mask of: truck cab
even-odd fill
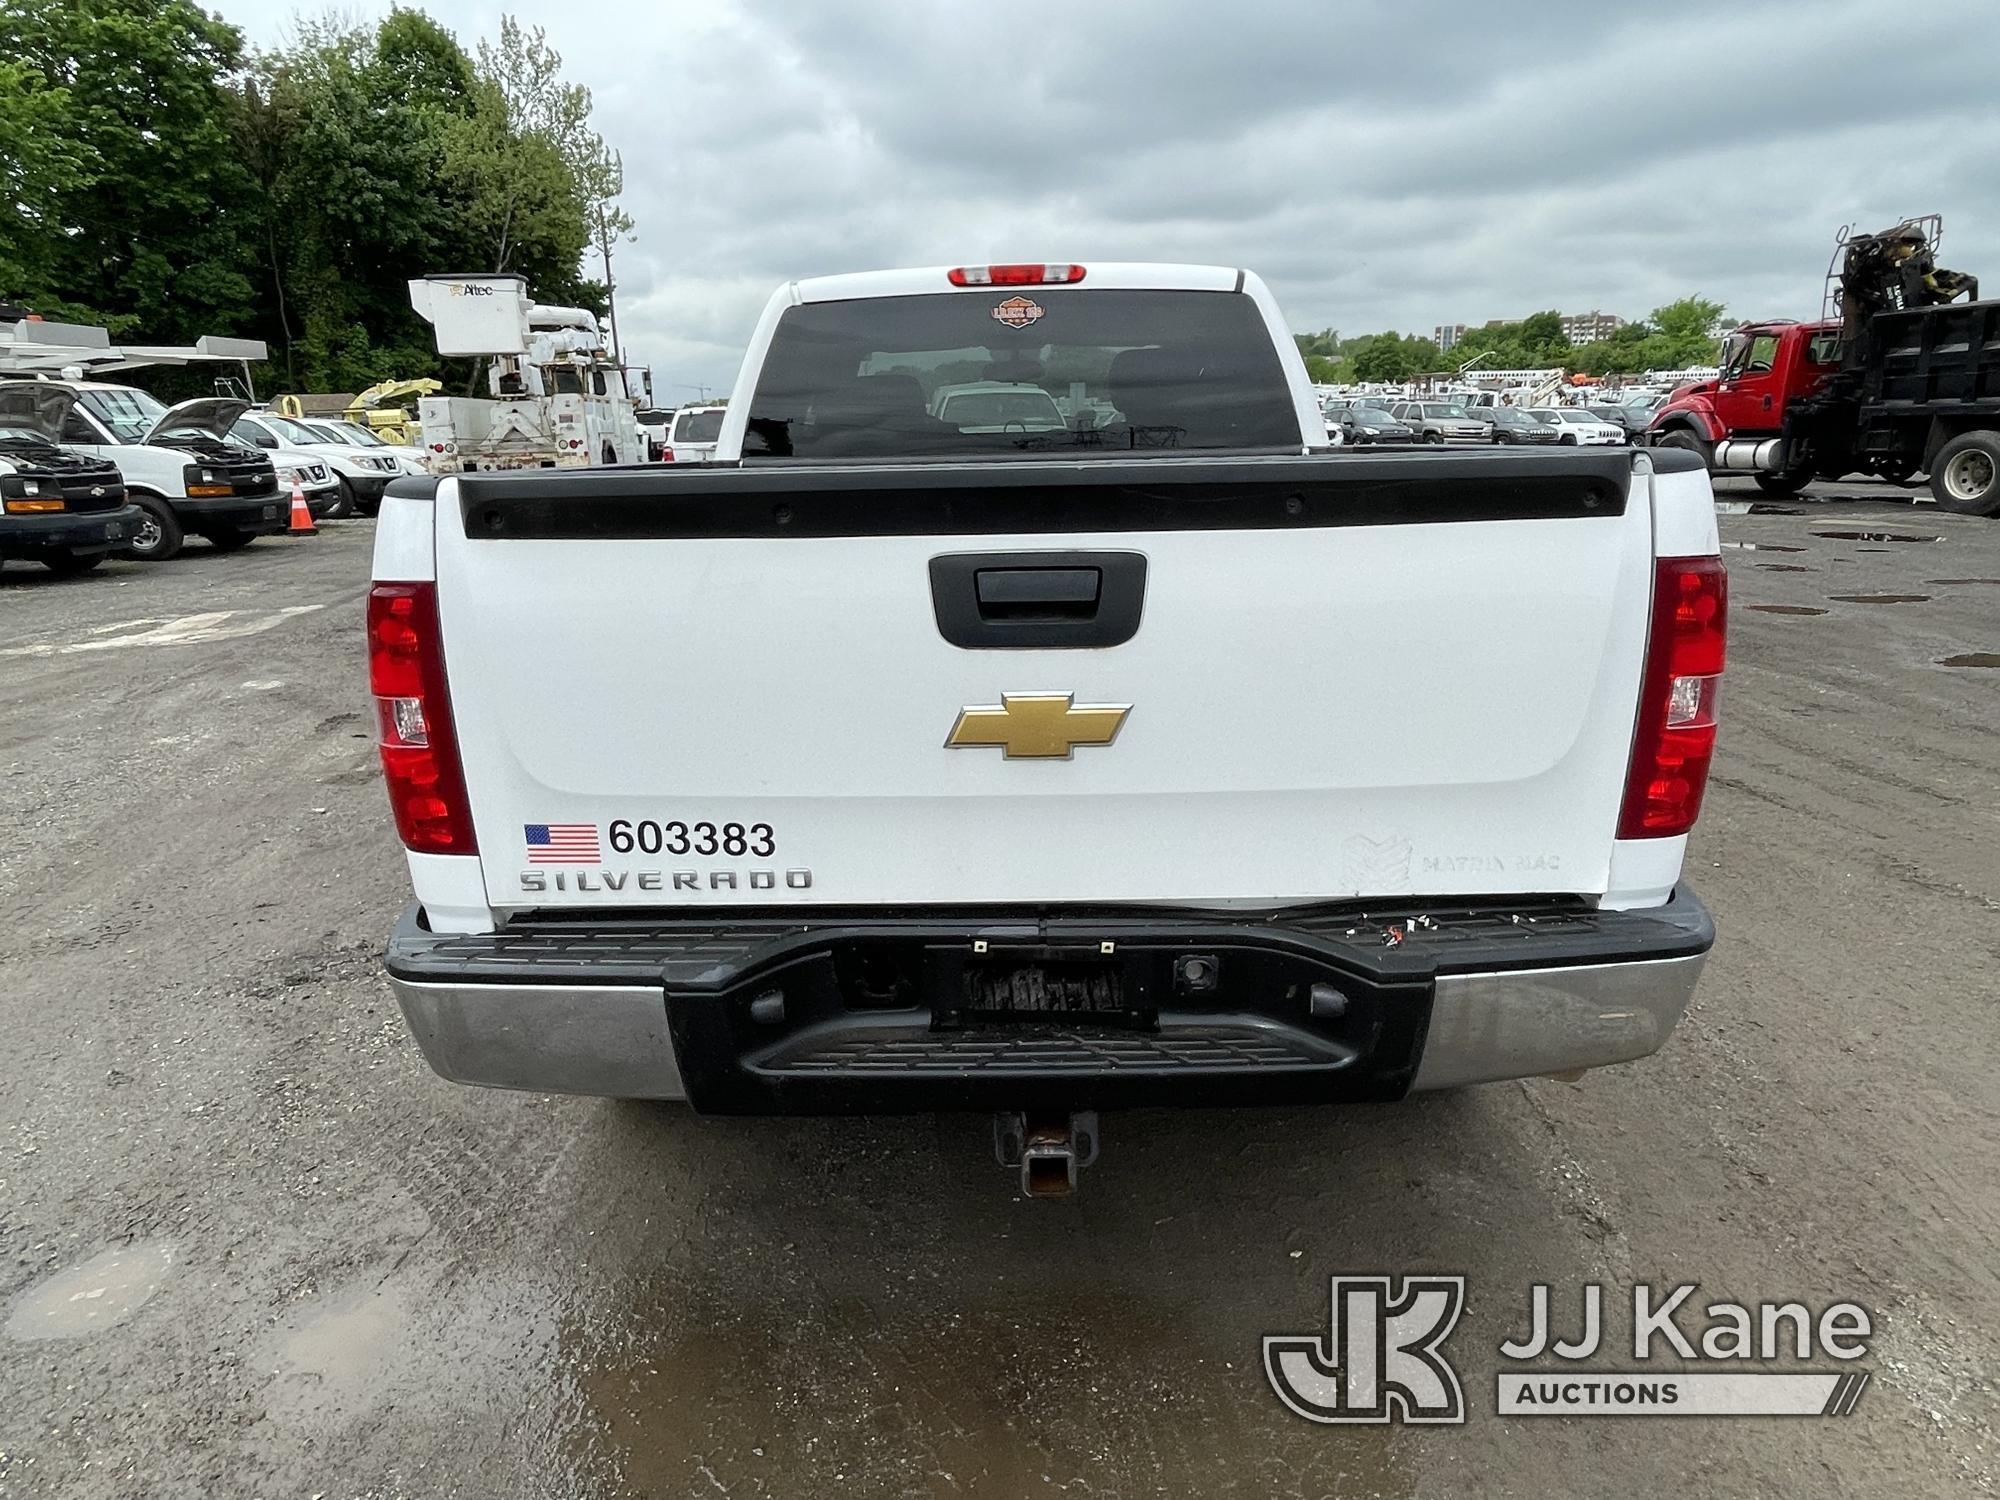
[[[1782,439],[1786,417],[1796,404],[1821,395],[1841,365],[1841,338],[1839,321],[1801,322],[1774,320],[1741,326],[1724,338],[1718,378],[1679,388],[1655,414],[1648,432],[1652,445],[1680,447],[1701,454],[1714,471],[1751,473],[1765,491],[1783,494],[1796,493],[1813,475],[1811,467],[1790,462]]]
[[[142,512],[126,551],[142,560],[165,560],[177,555],[188,532],[203,536],[220,550],[236,550],[258,537],[286,530],[287,518],[273,460],[258,450],[225,440],[232,426],[251,408],[248,401],[222,397],[197,398],[169,407],[141,388],[90,381],[63,381],[78,396],[61,429],[63,447],[109,461],[122,476],[130,499]]]
[[[76,401],[75,392],[60,384],[39,380],[0,381],[0,563],[10,559],[37,561],[60,575],[86,572],[134,533],[140,513],[126,499],[125,484],[117,468],[106,460],[64,451],[58,446],[62,427]]]

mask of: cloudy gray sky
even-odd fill
[[[853,269],[996,259],[1155,259],[1248,265],[1271,281],[1297,330],[1416,331],[1551,308],[1633,315],[1696,291],[1745,316],[1815,316],[1835,228],[1933,211],[1946,215],[1945,260],[2000,283],[2000,5],[1989,0],[1618,3],[1452,0],[1337,5],[1321,0],[1110,0],[1043,6],[928,0],[579,0],[563,5],[424,1],[469,46],[507,10],[546,29],[574,77],[595,90],[598,128],[623,155],[638,240],[619,258],[620,316],[629,350],[673,400],[729,383],[761,302],[783,279]],[[298,7],[288,0],[205,0],[264,46],[282,40]],[[341,8],[364,19],[389,9],[371,0]]]

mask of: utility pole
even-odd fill
[[[611,247],[612,233],[607,214],[607,203],[600,200],[596,206],[597,215],[598,243],[602,258],[609,316],[612,363],[622,366],[622,350],[619,338],[616,313],[615,288],[611,265]]]

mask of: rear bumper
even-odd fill
[[[687,1100],[704,1113],[777,1114],[1098,1108],[1383,1100],[1418,1091],[1603,1066],[1656,1052],[1685,1011],[1714,932],[1707,912],[1684,886],[1665,907],[1627,913],[1504,903],[1388,916],[1330,909],[1273,920],[1189,912],[832,914],[758,913],[725,925],[689,920],[546,922],[479,937],[430,933],[412,906],[393,935],[385,961],[409,1028],[434,1071],[455,1082],[550,1092]],[[989,1022],[965,1010],[973,972],[1044,962],[1121,973],[1121,1014],[1050,1007]],[[1210,984],[1190,986],[1188,960],[1205,960]]]
[[[38,515],[0,515],[0,555],[29,559],[50,554],[90,555],[105,552],[129,539],[136,529],[139,513],[136,507],[128,505],[105,511]]]

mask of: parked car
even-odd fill
[[[336,446],[355,448],[395,458],[405,474],[422,474],[429,472],[424,450],[416,446],[389,442],[372,430],[343,419],[293,419],[300,427],[317,434]]]
[[[262,450],[227,441],[226,434],[251,405],[248,401],[221,397],[196,398],[169,408],[142,388],[100,382],[63,381],[79,397],[61,427],[64,447],[111,461],[125,480],[128,497],[142,512],[123,552],[145,560],[166,560],[178,554],[188,533],[199,534],[220,550],[237,550],[261,536],[284,532],[289,520],[273,459]],[[331,475],[321,466],[321,485],[331,489]]]
[[[786,282],[758,320],[709,465],[402,480],[379,528],[366,618],[381,760],[415,898],[390,937],[384,965],[414,1040],[439,1074],[462,1083],[684,1101],[705,1114],[992,1111],[1003,1155],[1032,1194],[1066,1190],[1097,1143],[1095,1109],[1371,1100],[1622,1062],[1660,1049],[1687,1006],[1715,929],[1681,874],[1715,739],[1726,586],[1709,481],[1695,455],[1599,451],[1459,458],[1418,449],[1325,462],[1322,419],[1283,313],[1258,276],[1232,267],[1028,265],[898,270]],[[1051,346],[1120,420],[1101,432],[967,432],[932,417],[916,377],[860,374],[890,361],[1017,370]]]
[[[932,416],[962,432],[990,433],[1011,431],[1030,433],[1062,432],[1067,426],[1051,393],[1037,385],[1015,382],[986,381],[939,386],[930,399]]]
[[[297,476],[315,518],[342,519],[377,510],[389,480],[404,472],[398,459],[385,455],[379,456],[333,443],[302,420],[289,419],[270,411],[249,411],[237,420],[228,435],[235,440],[267,451],[276,465],[281,490],[289,490],[291,478]]]
[[[646,445],[646,458],[651,461],[658,461],[668,441],[668,434],[676,411],[671,408],[641,407],[635,413],[635,420]]]
[[[1538,420],[1523,410],[1512,406],[1477,406],[1469,409],[1474,418],[1482,424],[1491,442],[1500,445],[1556,445],[1559,435],[1556,426]]]
[[[1593,403],[1582,409],[1610,424],[1618,427],[1625,435],[1625,441],[1629,444],[1636,444],[1650,422],[1650,414],[1620,404],[1610,403]]]
[[[1339,426],[1342,444],[1359,445],[1420,442],[1421,438],[1417,430],[1407,423],[1392,416],[1384,408],[1366,405],[1351,405],[1340,415]]]
[[[1418,432],[1420,441],[1436,444],[1452,442],[1485,442],[1488,437],[1487,428],[1465,407],[1457,402],[1401,402],[1390,408],[1391,415]]]
[[[1583,407],[1544,407],[1530,409],[1531,416],[1555,426],[1558,444],[1570,446],[1622,445],[1627,441],[1625,429],[1606,421]]]
[[[40,380],[0,381],[0,564],[10,559],[36,561],[58,574],[76,574],[94,568],[106,554],[134,535],[140,513],[127,499],[124,481],[116,466],[102,458],[64,451],[57,443],[77,396],[68,386]]]
[[[726,409],[719,405],[681,407],[675,414],[667,441],[660,454],[662,462],[694,463],[708,461],[715,452]]]

